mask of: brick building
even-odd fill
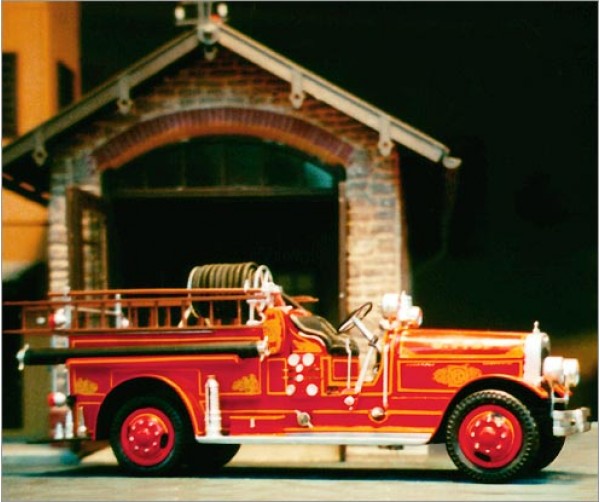
[[[368,300],[377,302],[382,293],[410,288],[398,144],[450,169],[460,164],[443,144],[341,89],[226,25],[210,23],[207,30],[184,34],[127,69],[3,149],[5,186],[48,208],[48,247],[49,290],[55,291],[112,287],[184,287],[188,272],[196,265],[215,262],[255,261],[269,265],[277,282],[292,294],[311,294],[319,298],[318,312],[335,322],[346,310]]]

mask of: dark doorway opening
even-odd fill
[[[339,291],[340,271],[344,266],[343,245],[340,241],[340,205],[337,192],[346,172],[341,166],[326,165],[302,152],[284,145],[251,137],[217,136],[192,138],[163,146],[138,157],[116,170],[107,171],[103,177],[103,192],[110,203],[109,234],[110,286],[125,288],[185,287],[192,267],[212,263],[229,263],[253,261],[271,268],[275,280],[290,295],[311,295],[319,298],[319,303],[306,307],[336,323],[339,319]]]
[[[308,308],[336,322],[338,318],[338,208],[337,195],[322,196],[276,197],[219,197],[114,199],[112,207],[113,223],[109,239],[111,260],[111,282],[114,287],[185,287],[190,270],[196,265],[252,261],[269,266],[276,282],[289,294],[306,294],[318,297],[320,302]]]

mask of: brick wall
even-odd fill
[[[61,145],[52,165],[49,244],[50,286],[52,290],[63,290],[68,284],[67,238],[65,224],[65,186],[75,184],[99,194],[102,172],[106,169],[116,169],[136,156],[170,142],[201,135],[249,135],[287,144],[329,163],[338,163],[347,169],[346,190],[348,203],[347,234],[348,269],[347,274],[347,296],[349,309],[367,300],[378,301],[384,291],[397,291],[407,283],[407,259],[405,250],[398,154],[394,149],[388,157],[381,156],[377,148],[378,134],[335,109],[308,96],[297,110],[290,101],[290,85],[221,47],[216,58],[209,62],[198,52],[186,57],[164,74],[136,89],[132,96],[133,104],[128,113],[120,114],[117,107],[82,122],[68,142]]]

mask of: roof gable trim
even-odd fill
[[[436,163],[441,161],[446,168],[459,167],[461,160],[450,156],[448,147],[406,123],[391,116],[282,56],[226,25],[220,25],[218,29],[218,43],[291,84],[292,103],[296,106],[302,103],[297,97],[298,92],[306,92],[380,133],[379,147],[384,154],[391,149],[390,138]],[[3,150],[2,166],[7,166],[29,152],[33,152],[35,160],[37,152],[45,149],[44,142],[65,130],[114,100],[119,107],[123,103],[125,87],[127,94],[134,87],[193,50],[201,44],[196,31],[191,31],[168,43],[130,67],[35,129],[18,139]],[[38,155],[38,159],[46,157]]]
[[[177,38],[139,61],[89,93],[79,101],[72,104],[55,116],[33,130],[19,138],[5,148],[3,152],[2,165],[7,165],[31,151],[36,158],[36,152],[44,148],[44,142],[82,120],[104,106],[114,101],[119,106],[123,96],[124,88],[131,89],[193,50],[198,46],[199,42],[194,34],[187,34]]]
[[[221,26],[218,40],[220,44],[289,83],[295,88],[293,94],[297,93],[298,79],[300,75],[302,89],[319,100],[341,111],[374,130],[379,131],[382,137],[380,143],[384,143],[388,134],[391,139],[435,162],[448,158],[450,152],[448,147],[404,122],[391,116],[304,68],[296,64],[228,26]]]

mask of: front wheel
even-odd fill
[[[535,460],[532,467],[532,472],[538,471],[543,469],[549,465],[555,460],[562,450],[566,439],[565,437],[549,437],[543,441],[543,447],[541,447]]]
[[[505,392],[496,390],[485,390],[469,395],[458,404],[450,414],[446,432],[446,445],[450,458],[462,472],[477,481],[489,483],[496,483],[509,481],[526,473],[537,457],[540,439],[538,428],[534,417],[524,404],[513,396]]]
[[[110,430],[110,444],[120,466],[132,474],[139,475],[164,475],[169,474],[179,466],[182,460],[188,436],[184,418],[182,414],[174,404],[164,398],[149,396],[141,396],[132,399],[126,403],[117,411]]]
[[[546,467],[553,462],[562,450],[564,446],[566,438],[564,436],[560,437],[554,436],[553,431],[553,425],[550,412],[546,407],[542,411],[538,412],[537,419],[538,428],[540,432],[540,447],[536,458],[532,466],[532,472],[538,471]]]

